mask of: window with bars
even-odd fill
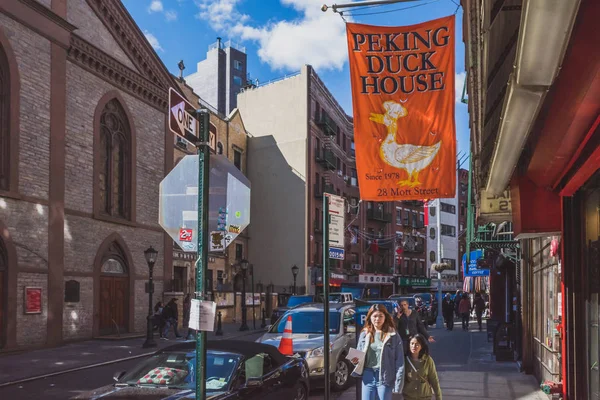
[[[398,225],[402,225],[402,209],[400,208],[396,208],[396,224]]]
[[[456,213],[456,207],[453,205],[446,203],[441,202],[441,211],[444,212],[454,214]]]
[[[113,99],[106,104],[100,118],[100,165],[98,178],[101,213],[108,216],[126,219],[131,218],[131,131],[128,119],[124,109],[117,99]]]

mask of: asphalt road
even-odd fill
[[[37,399],[52,400],[66,400],[83,392],[104,386],[113,382],[112,378],[115,372],[120,371],[127,370],[138,363],[143,359],[139,358],[138,359],[130,360],[108,365],[69,373],[48,378],[41,379],[16,385],[0,388],[0,399],[5,400]],[[258,333],[241,337],[235,340],[248,341],[254,341],[263,333]]]

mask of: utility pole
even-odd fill
[[[202,301],[207,298],[205,291],[205,279],[207,275],[208,249],[208,214],[209,180],[210,173],[209,164],[210,159],[209,138],[209,120],[210,116],[207,109],[202,109],[196,111],[196,116],[198,120],[199,134],[200,142],[196,144],[199,158],[198,185],[198,228],[197,247],[198,251],[196,265],[196,299]],[[196,400],[206,400],[206,342],[207,336],[205,331],[199,330],[196,336]]]

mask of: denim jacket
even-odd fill
[[[402,393],[404,382],[404,372],[405,370],[403,345],[400,337],[395,330],[389,330],[384,340],[380,361],[379,381],[384,383],[385,386],[392,387],[394,393]],[[362,331],[359,338],[357,346],[357,350],[367,353],[367,348],[370,343],[371,334]]]

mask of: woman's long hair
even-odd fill
[[[371,317],[374,312],[380,312],[384,314],[384,322],[382,326],[382,340],[384,340],[389,330],[395,330],[394,322],[392,317],[389,313],[384,305],[376,304],[369,309],[367,314],[363,330],[371,335],[370,340],[371,344],[373,342],[376,329],[371,320]]]

